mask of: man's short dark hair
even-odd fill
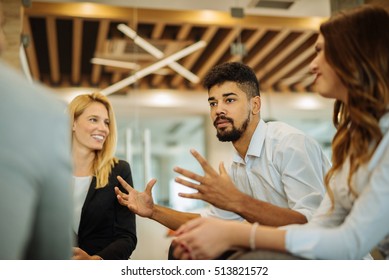
[[[228,81],[235,82],[240,89],[246,93],[248,98],[251,98],[256,96],[260,96],[259,83],[255,73],[251,68],[244,64],[239,62],[226,62],[218,65],[213,68],[208,72],[203,81],[203,86],[208,90],[216,85],[220,85]]]

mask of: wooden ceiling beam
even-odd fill
[[[311,52],[300,56],[296,53],[311,47],[313,39],[311,35],[317,32],[320,23],[326,19],[322,18],[289,18],[270,16],[252,16],[248,15],[243,18],[232,18],[230,13],[211,11],[177,11],[144,9],[79,2],[53,3],[33,1],[31,8],[24,8],[24,18],[31,26],[23,25],[24,32],[36,36],[35,40],[46,40],[45,32],[31,32],[31,27],[43,27],[42,20],[49,16],[47,20],[47,33],[51,81],[55,83],[63,82],[69,84],[75,83],[81,85],[85,84],[85,79],[82,75],[82,62],[79,58],[88,42],[82,42],[82,27],[84,23],[95,34],[97,28],[95,56],[108,56],[111,52],[105,52],[105,47],[111,46],[116,51],[111,57],[120,60],[135,60],[141,67],[154,60],[150,55],[145,56],[144,52],[133,49],[125,37],[116,38],[117,32],[113,32],[114,38],[108,38],[112,23],[125,22],[133,29],[143,34],[150,43],[168,46],[162,50],[166,56],[175,51],[175,45],[180,43],[190,44],[200,39],[208,43],[206,47],[179,60],[181,65],[198,76],[201,80],[215,64],[226,61],[242,61],[242,57],[232,55],[229,49],[234,42],[238,40],[243,43],[249,55],[243,58],[244,62],[255,68],[260,68],[256,74],[264,79],[260,85],[275,90],[301,90],[308,81],[303,81]],[[167,76],[153,74],[139,81],[131,87],[146,88],[169,87],[173,89],[182,89],[191,90],[200,89],[202,83],[191,83],[177,73],[170,71]],[[103,83],[114,83],[129,74],[118,68],[111,75],[108,66],[92,65],[91,76],[85,76],[91,87],[104,88]],[[71,60],[62,67],[58,46],[56,24],[58,29],[69,31],[66,38],[73,38],[73,48]],[[40,73],[38,59],[43,58],[42,64],[46,69],[46,53],[41,54],[39,49],[26,49],[33,77],[44,76],[43,80],[48,81],[48,73]],[[281,83],[287,75],[294,76],[299,74],[301,78]],[[69,21],[74,21],[73,30],[69,28]],[[89,22],[100,22],[99,27]],[[62,76],[68,79],[62,81]],[[237,37],[242,34],[242,39]]]
[[[25,15],[23,18],[23,34],[29,35],[28,40],[29,38],[28,44],[25,48],[26,53],[30,70],[33,79],[37,81],[40,81],[40,73],[38,61],[36,53],[35,45],[31,30],[31,28],[29,20]]]
[[[205,49],[206,48],[203,48],[188,56],[182,64],[185,68],[189,69],[193,68],[192,67],[199,58],[203,53]],[[216,33],[218,29],[219,28],[215,26],[211,26],[207,28],[207,29],[204,33],[201,39],[201,40],[206,42],[208,44]],[[183,78],[182,76],[178,75],[176,75],[173,79],[171,83],[172,87],[178,87],[178,85],[182,82]]]
[[[255,68],[256,65],[274,50],[276,46],[282,42],[290,33],[290,29],[282,29],[277,35],[273,37],[271,41],[251,58],[245,63],[252,68]]]
[[[269,78],[263,81],[263,85],[268,88],[273,86],[277,81],[281,79],[295,68],[305,60],[315,54],[315,49],[313,48],[309,48],[299,54],[294,60],[287,64],[281,69]]]
[[[308,31],[303,33],[279,53],[275,56],[263,67],[261,67],[257,73],[258,78],[259,77],[263,77],[272,69],[278,64],[279,64],[291,54],[299,47],[307,41],[315,32],[313,31]]]
[[[48,42],[49,61],[50,69],[50,75],[51,81],[55,84],[59,84],[60,80],[59,54],[58,53],[57,33],[56,26],[56,21],[55,17],[49,15],[46,19],[46,27]]]
[[[293,76],[281,79],[278,82],[278,86],[283,87],[289,87],[294,84],[302,81],[307,77],[309,73],[309,69],[304,67],[294,73],[293,72]]]
[[[6,47],[2,51],[1,55],[1,59],[5,61],[10,65],[16,69],[21,71],[22,67],[20,62],[19,55],[20,39],[22,24],[22,18],[20,14],[20,9],[21,5],[20,1],[4,0],[0,2],[2,5],[1,18],[3,19],[2,26],[6,40]]]
[[[247,53],[251,51],[251,50],[261,39],[266,33],[267,31],[266,29],[260,28],[261,29],[257,29],[254,34],[250,36],[246,42],[244,44],[245,49]],[[239,55],[234,55],[228,60],[231,61],[237,61],[241,60],[241,56]]]
[[[188,36],[192,28],[192,25],[188,24],[183,24],[180,29],[177,35],[176,40],[181,41],[181,40],[185,40]]]
[[[231,29],[228,33],[218,45],[214,50],[214,51],[207,61],[204,62],[200,68],[197,74],[201,80],[207,73],[219,60],[230,47],[231,43],[235,40],[238,35],[240,31],[240,30],[239,26],[235,28]]]
[[[118,82],[122,79],[123,75],[122,75],[123,73],[119,71],[116,71],[112,73],[111,84],[113,84]]]
[[[81,80],[81,65],[82,45],[83,27],[83,23],[82,19],[76,18],[73,21],[73,40],[72,45],[73,43],[72,56],[72,65],[71,80],[73,84],[80,84]]]
[[[186,46],[181,46],[180,42],[175,43],[175,41],[170,42],[172,43],[168,43],[164,51],[164,56],[168,56],[180,50],[180,49],[185,47]],[[155,74],[157,75],[154,75],[151,81],[151,85],[154,87],[158,86],[162,81],[164,79],[164,75],[159,74]],[[169,67],[168,65],[167,67]]]
[[[151,35],[151,39],[160,39],[162,36],[163,32],[165,28],[165,24],[163,23],[156,23],[154,27]]]
[[[320,24],[328,18],[320,17],[286,17],[245,15],[245,17],[241,18],[232,17],[229,12],[214,11],[206,10],[186,10],[173,10],[142,9],[130,7],[111,6],[102,4],[83,2],[79,3],[73,2],[60,3],[38,2],[33,1],[31,7],[26,10],[27,15],[34,16],[46,15],[65,18],[76,17],[87,19],[111,19],[129,21],[129,16],[136,14],[136,18],[141,18],[143,22],[155,23],[159,22],[173,24],[191,24],[202,25],[231,26],[251,27],[254,28],[260,26],[264,28],[283,28],[287,27],[291,29],[308,29],[317,30]]]
[[[106,38],[107,40],[109,30],[110,22],[109,20],[104,20],[100,21],[97,39],[95,52],[95,56],[98,53],[102,53],[104,49],[104,45]],[[98,83],[101,76],[103,66],[95,64],[92,66],[91,81],[94,86]]]

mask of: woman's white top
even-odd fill
[[[76,234],[78,233],[82,208],[84,204],[87,193],[91,182],[92,176],[80,177],[73,176],[74,183],[73,186],[74,187],[73,192],[74,209],[73,214],[73,229]]]
[[[331,187],[334,193],[335,204],[334,212],[328,213],[331,203],[327,194],[311,221],[304,225],[293,225],[282,227],[287,230],[286,237],[286,249],[293,254],[310,259],[363,259],[389,232],[389,117],[389,113],[380,119],[380,126],[384,136],[368,164],[361,166],[353,177],[353,185],[359,196],[355,197],[348,189],[347,182],[349,171],[349,160],[332,180]]]

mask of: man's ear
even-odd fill
[[[260,113],[261,105],[261,100],[260,96],[256,96],[252,98],[251,101],[252,110],[252,114],[255,115]]]

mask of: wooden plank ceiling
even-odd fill
[[[47,3],[33,2],[31,7],[23,9],[23,35],[30,35],[25,49],[33,78],[53,87],[71,87],[75,86],[105,88],[135,73],[136,69],[97,65],[90,62],[93,57],[136,63],[138,70],[158,61],[157,59],[137,45],[117,28],[118,24],[123,23],[135,30],[140,37],[156,47],[167,56],[200,40],[207,42],[205,47],[177,61],[181,65],[202,79],[209,69],[217,64],[228,61],[242,61],[253,68],[261,82],[261,90],[269,92],[312,92],[310,80],[307,76],[308,66],[315,54],[313,46],[317,38],[317,28],[324,18],[296,18],[253,16],[246,16],[242,18],[233,17],[228,13],[212,11],[181,11],[144,9],[87,3]],[[140,89],[170,88],[182,90],[202,90],[201,83],[192,83],[171,68],[166,67],[140,79],[116,93],[122,93],[135,88]],[[234,53],[232,45],[244,45],[244,52]]]

